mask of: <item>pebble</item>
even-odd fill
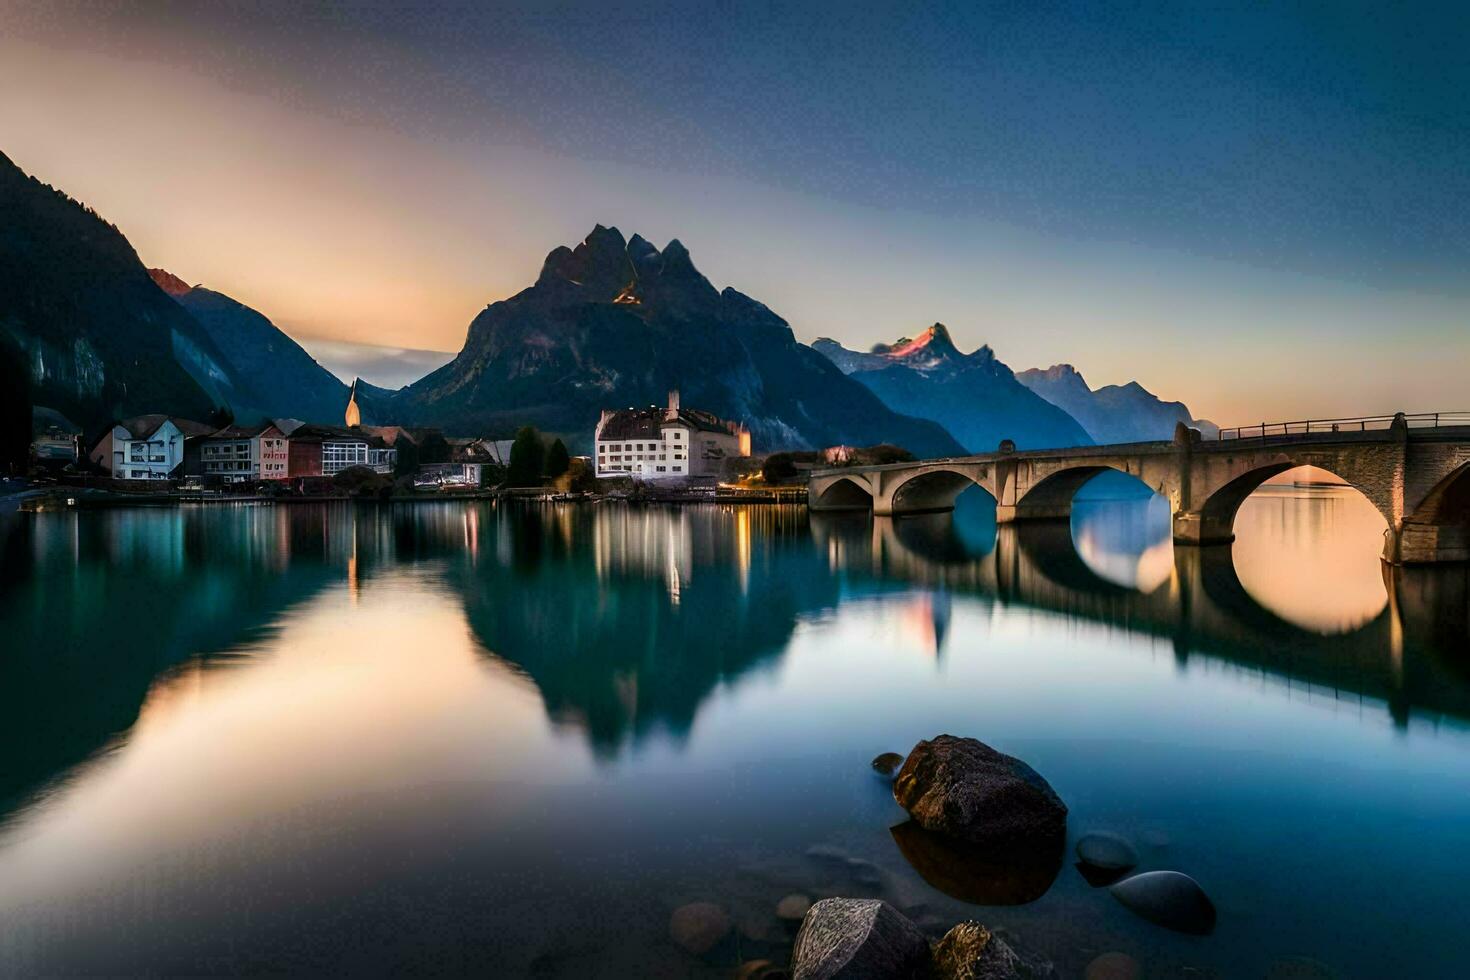
[[[1075,848],[1076,855],[1081,862],[1099,870],[1121,872],[1134,868],[1138,863],[1138,854],[1128,841],[1117,835],[1101,832],[1094,832],[1082,836],[1077,842]]]

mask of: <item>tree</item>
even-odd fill
[[[0,475],[7,474],[23,475],[28,470],[30,447],[33,432],[31,378],[24,352],[6,336],[0,332]]]
[[[545,461],[545,450],[539,433],[534,427],[526,426],[519,430],[512,444],[507,482],[510,487],[532,487],[540,485]]]
[[[398,477],[411,476],[418,471],[420,463],[418,447],[410,438],[402,437],[395,440],[394,445],[396,452],[394,470],[394,475]]]
[[[557,438],[552,444],[547,454],[545,462],[545,475],[551,478],[556,478],[566,473],[570,466],[570,458],[567,448],[561,439]]]

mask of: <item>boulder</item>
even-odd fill
[[[934,948],[932,954],[932,977],[936,980],[1018,980],[1032,976],[1020,957],[1002,940],[977,922],[962,922],[951,928]]]
[[[791,973],[793,980],[897,980],[921,975],[928,967],[930,951],[928,941],[915,925],[890,905],[879,900],[832,898],[815,903],[807,914],[797,935],[793,951]]]
[[[933,739],[919,742],[906,759],[893,784],[894,798],[924,829],[962,840],[991,843],[1064,838],[1067,808],[1043,777],[1025,763],[973,739],[941,734]]]
[[[1196,934],[1206,934],[1212,931],[1216,920],[1216,911],[1211,901],[1200,886],[1190,876],[1174,871],[1153,871],[1133,876],[1113,885],[1110,890],[1114,897],[1133,912],[1152,922],[1177,931]]]
[[[873,770],[883,776],[891,778],[904,762],[904,757],[897,753],[891,752],[885,752],[874,758],[871,764]]]
[[[731,926],[730,918],[721,906],[707,902],[696,902],[679,907],[672,913],[669,926],[670,937],[677,945],[698,956],[709,952],[729,933]]]

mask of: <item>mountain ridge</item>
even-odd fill
[[[878,344],[866,352],[850,350],[831,338],[820,338],[812,345],[845,373],[871,389],[891,408],[942,424],[972,453],[994,451],[1002,440],[1010,440],[1020,448],[1053,448],[1092,444],[1085,430],[1069,414],[1018,383],[1011,369],[998,359],[987,344],[967,354],[958,350],[946,325],[937,322],[913,337],[902,337],[890,344]]]
[[[618,229],[597,224],[580,244],[551,249],[534,284],[485,308],[469,325],[464,347],[454,360],[396,394],[392,409],[418,424],[470,424],[492,431],[526,423],[571,436],[586,446],[601,409],[661,403],[669,389],[680,388],[684,402],[749,426],[760,451],[888,441],[920,454],[944,455],[963,448],[941,425],[897,413],[809,346],[798,343],[789,324],[763,304],[731,287],[717,289],[694,265],[688,249],[676,238],[661,250],[640,235],[625,239]]]
[[[1195,418],[1183,402],[1162,400],[1136,381],[1092,389],[1078,369],[1067,363],[1058,363],[1044,369],[1035,368],[1017,373],[1017,380],[1042,397],[1072,414],[1099,444],[1162,440],[1172,438],[1176,422],[1198,429],[1208,438],[1219,431],[1211,421]]]

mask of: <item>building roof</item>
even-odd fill
[[[252,439],[271,430],[280,431],[274,424],[267,422],[251,426],[232,425],[214,430],[208,438],[226,440]]]
[[[704,431],[731,435],[736,428],[735,424],[726,421],[711,413],[693,409],[668,409],[657,407],[650,407],[645,409],[630,409],[612,412],[602,423],[600,436],[602,440],[660,439],[663,427],[683,424],[697,431]]]
[[[215,427],[187,419],[159,414],[150,414],[123,420],[116,423],[128,432],[132,439],[139,440],[150,438],[163,424],[170,421],[186,436],[204,435],[214,431]]]

